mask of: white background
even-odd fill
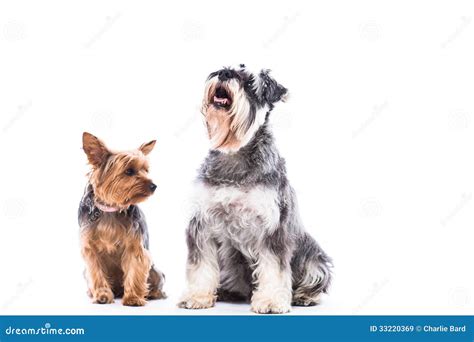
[[[351,1],[304,2],[294,1],[242,1],[231,3],[220,1],[159,1],[1,2],[0,11],[0,314],[248,314],[249,305],[218,304],[215,309],[193,312],[175,308],[184,286],[186,250],[184,234],[188,215],[187,206],[193,178],[209,146],[199,110],[205,77],[213,70],[238,63],[273,69],[273,76],[291,91],[290,101],[277,107],[271,118],[280,151],[286,158],[290,179],[297,192],[305,226],[334,259],[334,285],[319,307],[294,309],[295,314],[472,314],[474,305],[473,244],[474,138],[474,44],[474,7],[470,1],[450,1],[440,5],[432,1]],[[157,265],[168,276],[165,287],[169,300],[152,302],[143,308],[92,305],[87,297],[78,239],[77,208],[86,180],[86,158],[81,148],[81,135],[86,130],[100,137],[112,148],[128,150],[154,138],[159,142],[151,155],[152,175],[159,189],[143,206],[150,227],[151,251]]]

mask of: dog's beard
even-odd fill
[[[252,107],[247,97],[243,88],[241,88],[237,80],[233,79],[223,82],[219,82],[216,77],[206,83],[202,112],[205,118],[209,136],[212,148],[217,149],[223,152],[235,152],[248,143],[260,125],[261,123],[252,112]],[[223,88],[228,98],[220,98],[222,91]]]

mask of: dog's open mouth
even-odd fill
[[[213,98],[213,104],[218,107],[222,108],[226,108],[230,107],[232,101],[230,96],[228,92],[224,87],[221,86],[217,87],[217,88]]]

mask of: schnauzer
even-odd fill
[[[88,133],[83,133],[83,147],[92,168],[87,186],[79,208],[79,224],[81,228],[81,249],[86,265],[85,273],[89,289],[88,293],[94,303],[105,304],[114,302],[114,298],[123,297],[122,304],[129,306],[144,306],[147,299],[158,299],[166,297],[162,290],[164,275],[154,268],[148,249],[148,231],[144,216],[137,203],[142,202],[155,192],[156,186],[148,177],[148,163],[146,157],[153,149],[155,141],[144,144],[137,150],[126,152],[112,152],[96,137]]]
[[[213,307],[216,300],[231,301],[250,300],[252,310],[257,313],[284,313],[290,311],[291,305],[308,306],[317,304],[321,293],[327,292],[331,278],[331,260],[309,234],[304,229],[299,216],[295,194],[287,179],[284,159],[278,153],[268,122],[270,113],[276,103],[286,99],[287,89],[275,81],[269,74],[269,70],[263,70],[256,74],[249,72],[243,64],[236,68],[227,68],[211,73],[206,83],[202,109],[205,119],[212,148],[200,169],[196,184],[197,190],[194,211],[187,230],[188,259],[187,264],[187,277],[188,287],[178,306],[185,308],[196,309]]]

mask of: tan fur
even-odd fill
[[[108,149],[103,142],[90,134],[84,132],[83,141],[84,150],[92,167],[89,177],[94,191],[95,201],[108,206],[120,208],[117,212],[102,212],[100,217],[97,221],[89,222],[81,231],[81,244],[82,254],[86,263],[86,276],[89,287],[89,291],[94,303],[112,303],[115,297],[123,297],[123,305],[141,306],[146,303],[145,298],[159,299],[166,295],[161,291],[161,278],[157,271],[152,268],[152,262],[148,252],[143,245],[143,237],[134,229],[132,219],[126,215],[126,211],[129,206],[142,201],[149,197],[153,192],[150,188],[151,181],[148,177],[149,164],[145,156],[154,148],[155,141],[143,144],[136,151],[122,152],[113,152]],[[134,169],[133,177],[125,173],[128,169]]]
[[[217,108],[210,106],[206,112],[206,119],[209,137],[211,140],[214,148],[226,148],[230,149],[239,147],[240,143],[235,134],[230,128],[231,126],[231,119],[225,110]]]
[[[100,260],[100,254],[89,234],[86,234],[91,231],[87,231],[81,235],[82,249],[82,254],[86,264],[86,278],[88,282],[89,292],[94,303],[112,303],[114,300],[114,295],[109,282],[107,273],[102,262]]]
[[[151,194],[148,188],[150,181],[147,176],[149,165],[143,153],[138,151],[132,152],[124,152],[111,155],[104,165],[90,174],[90,181],[94,189],[95,194],[106,204],[123,208],[127,207],[131,204],[135,204],[143,201]],[[133,168],[138,172],[138,177],[130,177],[124,174],[127,168]]]
[[[152,263],[147,250],[143,247],[141,237],[131,232],[125,221],[118,220],[111,214],[104,214],[102,219],[97,225],[95,229],[83,229],[81,233],[82,253],[86,263],[86,275],[93,301],[97,303],[104,303],[102,296],[106,298],[105,304],[113,302],[113,298],[123,296],[123,304],[135,306],[145,304],[145,297],[152,298],[163,298],[164,294],[157,289],[153,289],[153,293],[149,293],[147,280],[149,276]]]
[[[213,148],[224,150],[237,150],[241,147],[243,143],[246,143],[245,138],[244,120],[247,114],[249,105],[238,85],[235,80],[232,80],[221,84],[226,90],[231,97],[232,103],[229,109],[219,108],[212,105],[213,98],[216,91],[217,81],[211,80],[206,84],[203,104],[201,110],[205,118],[209,137]]]
[[[124,290],[123,305],[140,306],[145,304],[145,298],[148,294],[148,287],[147,280],[150,269],[152,265],[148,252],[142,247],[141,240],[135,237],[136,238],[130,238],[124,241],[124,251],[122,255],[122,268],[124,272]]]

